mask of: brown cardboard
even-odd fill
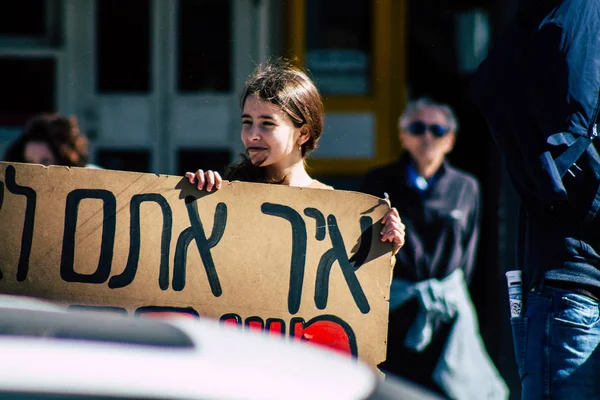
[[[132,315],[147,312],[175,311],[218,318],[223,321],[325,343],[337,337],[330,327],[344,327],[349,340],[332,346],[355,354],[375,366],[385,359],[389,292],[392,269],[391,244],[380,242],[381,218],[389,208],[383,200],[359,193],[224,181],[222,189],[210,194],[199,191],[182,177],[115,171],[0,163],[0,292],[30,295],[57,301],[74,308],[93,306],[98,309]],[[342,244],[346,251],[345,275],[334,255],[343,253]],[[352,255],[364,261],[357,270],[347,259]],[[323,279],[330,264],[330,278],[316,282],[320,263]],[[214,267],[212,286],[209,280],[211,260]],[[345,276],[356,286],[352,294]],[[294,245],[297,264],[291,266]],[[292,244],[292,226],[294,222],[296,236]],[[204,263],[198,248],[204,248]],[[222,235],[212,231],[220,226]],[[359,251],[363,229],[363,249]],[[135,246],[137,230],[140,246]],[[200,216],[195,218],[194,205]],[[294,268],[294,280],[289,280]],[[320,213],[324,219],[317,222]],[[324,303],[327,283],[328,294]]]

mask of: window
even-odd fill
[[[51,58],[34,58],[0,57],[0,86],[2,90],[2,96],[0,96],[0,126],[17,126],[22,125],[31,117],[41,112],[55,112],[55,60]]]
[[[120,150],[102,149],[97,152],[96,162],[100,166],[107,169],[136,172],[149,172],[150,162],[150,156],[148,150]]]
[[[348,0],[341,8],[336,2],[321,0],[295,0],[287,2],[289,55],[297,60],[298,65],[305,67],[312,76],[322,95],[327,112],[323,135],[318,149],[309,158],[308,163],[315,176],[346,177],[360,175],[373,166],[390,161],[396,156],[398,147],[395,129],[398,110],[403,108],[405,88],[404,51],[406,0]]]
[[[96,0],[96,50],[97,54],[96,65],[96,88],[101,93],[143,93],[151,91],[150,31],[151,8],[149,0]]]
[[[60,2],[57,0],[21,0],[17,1],[0,1],[0,44],[20,46],[20,45],[43,46],[51,45],[55,46],[60,44]]]
[[[371,78],[372,6],[370,0],[346,0],[342,8],[336,2],[317,0],[306,0],[306,66],[313,76],[320,91],[325,95],[368,95],[371,91]]]
[[[200,91],[229,92],[231,88],[231,0],[180,0],[178,14],[177,44],[178,48],[177,87],[179,92],[187,93]]]
[[[44,0],[23,0],[19,1],[11,1],[3,2],[0,8],[0,35],[5,36],[28,37],[43,37],[46,33],[46,23],[47,5]]]
[[[201,168],[205,170],[209,169],[222,173],[231,160],[231,155],[229,149],[187,149],[178,151],[178,174],[183,176],[185,172],[194,172]]]

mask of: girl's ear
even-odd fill
[[[305,123],[300,129],[300,133],[299,137],[297,141],[298,145],[302,145],[308,141],[310,137],[310,128]]]

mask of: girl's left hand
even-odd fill
[[[396,208],[391,208],[385,215],[382,219],[384,226],[380,233],[382,242],[388,241],[393,243],[393,254],[394,256],[405,243],[405,225],[401,221],[399,214]]]

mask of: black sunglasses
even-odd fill
[[[413,121],[408,127],[408,132],[415,136],[423,136],[428,129],[434,137],[439,138],[444,136],[450,132],[449,128],[439,124],[434,124],[428,125],[421,121]]]

